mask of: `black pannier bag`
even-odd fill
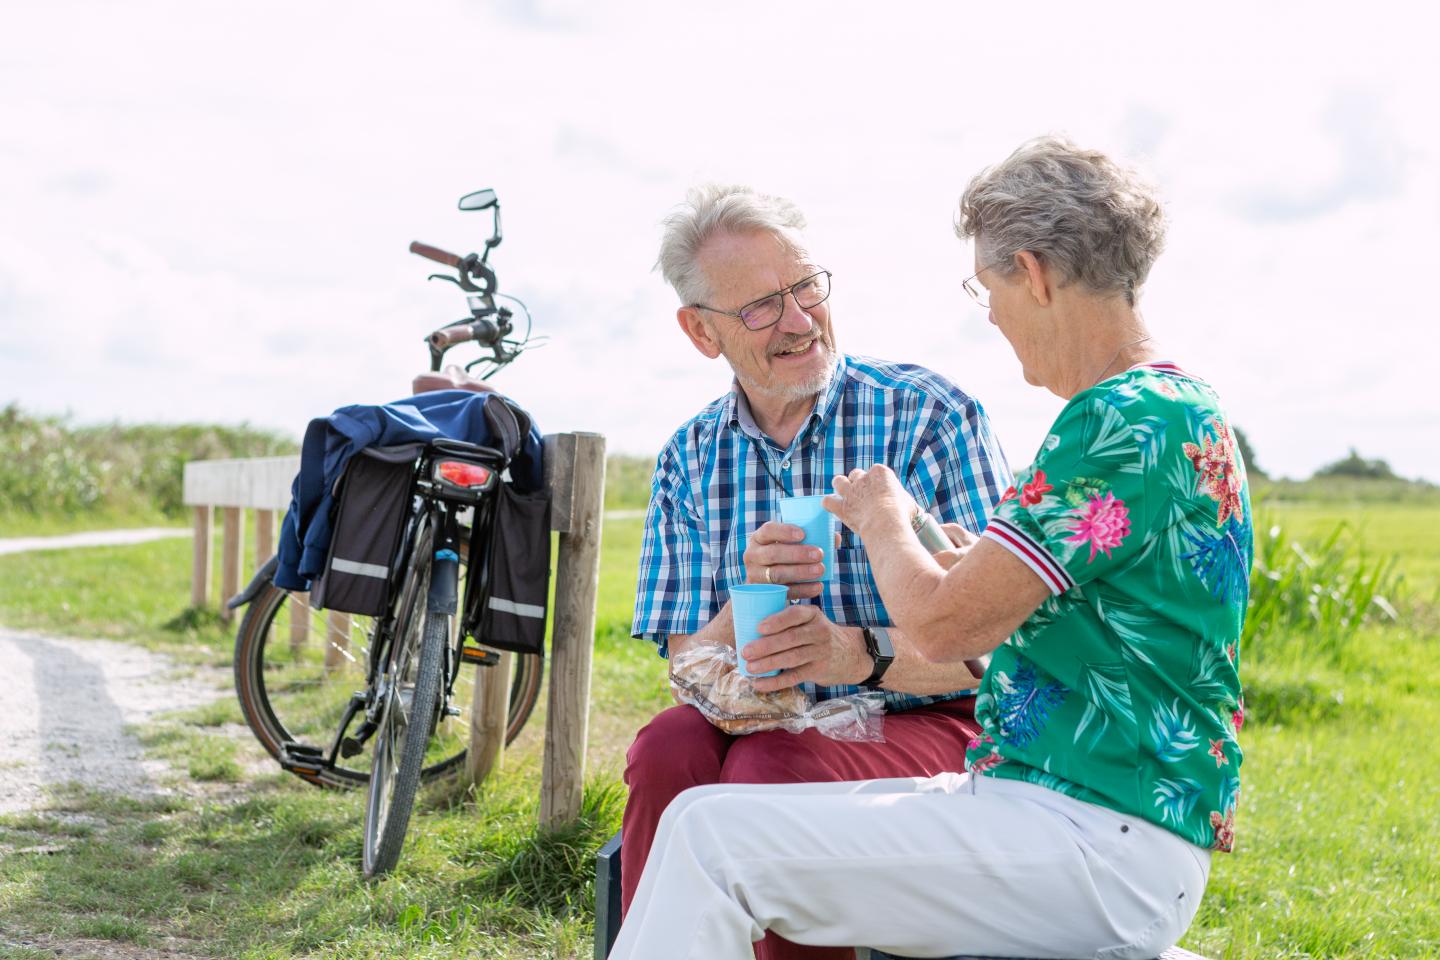
[[[547,613],[551,561],[550,496],[546,489],[527,494],[517,492],[510,483],[502,483],[497,491],[487,557],[488,590],[471,594],[472,609],[467,612],[466,624],[479,643],[493,648],[525,654],[543,655]],[[485,548],[477,543],[472,545],[472,551]]]
[[[312,586],[310,603],[316,608],[373,616],[384,615],[389,605],[392,585],[397,581],[395,564],[413,491],[415,465],[423,444],[408,444],[399,446],[363,448],[349,460],[337,484],[335,520],[325,570]]]

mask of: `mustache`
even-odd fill
[[[812,341],[819,341],[822,347],[829,347],[826,337],[822,334],[817,332],[813,335],[804,335],[796,336],[776,347],[772,352],[772,356],[791,350],[803,344],[807,344]]]

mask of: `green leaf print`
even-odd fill
[[[1086,708],[1075,731],[1072,742],[1079,744],[1086,731],[1095,726],[1086,746],[1093,748],[1108,728],[1111,719],[1134,725],[1135,717],[1124,664],[1091,664],[1081,663],[1077,688],[1081,690],[1087,702]]]
[[[1064,501],[1056,499],[1058,503],[1065,504],[1064,513],[1068,519],[1073,509],[1077,507],[1085,507],[1091,499],[1101,498],[1112,489],[1109,484],[1099,479],[1077,476],[1067,483]]]
[[[1184,502],[1172,495],[1167,512],[1164,536],[1166,558],[1169,563],[1169,571],[1173,576],[1172,585],[1185,582],[1188,577],[1196,577],[1190,564],[1185,559],[1185,555],[1191,551],[1191,540],[1200,535],[1200,529],[1189,517],[1189,513]],[[1159,578],[1165,567],[1156,565],[1157,587],[1165,587]]]
[[[1203,791],[1202,785],[1189,777],[1176,780],[1166,779],[1157,780],[1153,791],[1155,798],[1154,805],[1161,808],[1162,821],[1180,827],[1192,813]]]
[[[1183,498],[1188,503],[1202,493],[1200,486],[1202,475],[1197,472],[1189,458],[1185,457],[1182,452],[1169,458],[1166,464],[1164,478],[1165,486],[1170,490],[1172,498]]]
[[[1143,470],[1150,471],[1158,466],[1166,448],[1166,430],[1168,422],[1163,416],[1149,416],[1140,420],[1133,428],[1134,437],[1141,451],[1141,465]]]
[[[1159,621],[1146,606],[1132,605],[1116,600],[1103,601],[1097,593],[1090,598],[1097,614],[1115,634],[1121,646],[1121,653],[1130,659],[1154,667],[1154,660],[1142,649],[1153,640],[1153,628]]]
[[[1071,614],[1077,606],[1083,606],[1085,601],[1078,595],[1078,591],[1068,591],[1064,594],[1047,596],[1010,639],[1011,644],[1017,647],[1026,646],[1048,628]]]
[[[1181,712],[1177,697],[1168,708],[1163,702],[1156,704],[1150,729],[1155,756],[1163,762],[1178,762],[1184,759],[1187,753],[1200,745],[1200,739],[1195,731],[1190,711]]]
[[[1141,396],[1137,385],[1130,383],[1126,383],[1113,388],[1106,397],[1106,401],[1119,408],[1124,408],[1132,405],[1141,400]]]
[[[1084,452],[1082,459],[1086,462],[1103,465],[1108,469],[1123,473],[1140,473],[1140,466],[1134,458],[1135,438],[1126,420],[1111,405],[1100,403],[1091,405],[1089,413],[1085,420],[1082,439]]]
[[[1030,776],[1029,781],[1067,796],[1074,792],[1074,785],[1051,772],[1052,756],[1047,756],[1040,770],[1036,771]]]
[[[1219,809],[1228,813],[1237,806],[1241,790],[1241,782],[1238,776],[1229,776],[1222,782]]]
[[[1234,669],[1225,655],[1215,644],[1203,641],[1197,644],[1193,655],[1187,692],[1198,701],[1229,701],[1233,699],[1231,692],[1232,686],[1226,682],[1227,675],[1233,677]]]
[[[1156,537],[1147,537],[1141,550],[1123,567],[1118,570],[1114,576],[1118,580],[1126,576],[1149,561],[1161,539]]]

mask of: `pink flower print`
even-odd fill
[[[1053,490],[1053,486],[1047,483],[1045,474],[1043,470],[1037,470],[1032,481],[1023,485],[1020,495],[1020,502],[1022,506],[1032,506],[1040,503],[1044,494]]]
[[[1243,726],[1245,717],[1243,697],[1239,703],[1238,707],[1232,712],[1232,721],[1235,731],[1238,733]]]
[[[1236,644],[1232,642],[1226,646],[1227,659],[1233,664],[1235,662],[1236,652]]]
[[[1090,543],[1090,553],[1087,563],[1093,561],[1097,551],[1104,552],[1108,559],[1111,554],[1111,550],[1119,546],[1131,530],[1128,509],[1124,502],[1108,492],[1104,497],[1092,495],[1087,505],[1079,508],[1075,511],[1077,515],[1071,529],[1074,533],[1064,542]]]
[[[1239,520],[1243,520],[1243,505],[1240,497],[1242,483],[1235,461],[1234,444],[1227,426],[1218,419],[1214,421],[1215,437],[1203,436],[1201,445],[1183,443],[1183,452],[1201,476],[1199,481],[1202,491],[1219,504],[1217,525],[1223,525],[1232,514]]]
[[[1212,848],[1222,852],[1233,852],[1234,840],[1234,808],[1232,807],[1224,817],[1214,810],[1210,814],[1210,821],[1215,837]]]
[[[1158,388],[1161,393],[1172,400],[1178,398],[1178,392],[1173,385],[1167,380],[1162,380]]]
[[[999,503],[1003,503],[1017,498],[1017,489],[1012,485],[1007,488],[1000,499]]]
[[[1227,765],[1229,761],[1224,752],[1224,739],[1211,739],[1209,753],[1216,761],[1217,767]]]
[[[980,758],[969,763],[968,768],[970,772],[977,774],[983,774],[1004,762],[1005,758],[1000,755],[997,749],[993,749],[990,753]]]

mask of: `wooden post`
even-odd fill
[[[309,592],[291,592],[288,602],[290,619],[289,638],[292,657],[298,661],[308,640],[310,620]]]
[[[211,561],[212,551],[211,542],[213,519],[212,509],[209,505],[194,506],[193,517],[194,521],[191,606],[204,609],[208,604],[211,573]]]
[[[275,510],[257,509],[255,513],[255,565],[257,569],[265,563],[275,552]]]
[[[474,669],[478,672],[471,707],[470,730],[470,746],[467,752],[466,779],[468,783],[480,783],[493,771],[502,767],[508,716],[511,670],[515,655],[500,650],[500,662],[490,667],[470,667],[462,665],[461,669]]]
[[[244,555],[244,536],[242,522],[243,509],[238,507],[222,507],[223,529],[222,546],[220,614],[222,621],[229,623],[233,618],[235,613],[225,604],[241,590],[240,580]]]
[[[324,670],[328,674],[342,670],[346,662],[352,658],[348,655],[351,630],[351,614],[333,610],[329,610],[324,652]]]
[[[573,446],[573,494],[568,532],[560,533],[553,618],[552,660],[543,763],[540,826],[551,827],[575,820],[581,811],[584,776],[585,748],[599,572],[605,461],[605,436],[592,433],[575,433],[558,437],[560,449]],[[563,482],[558,472],[566,466],[563,456],[556,466],[556,480]]]

